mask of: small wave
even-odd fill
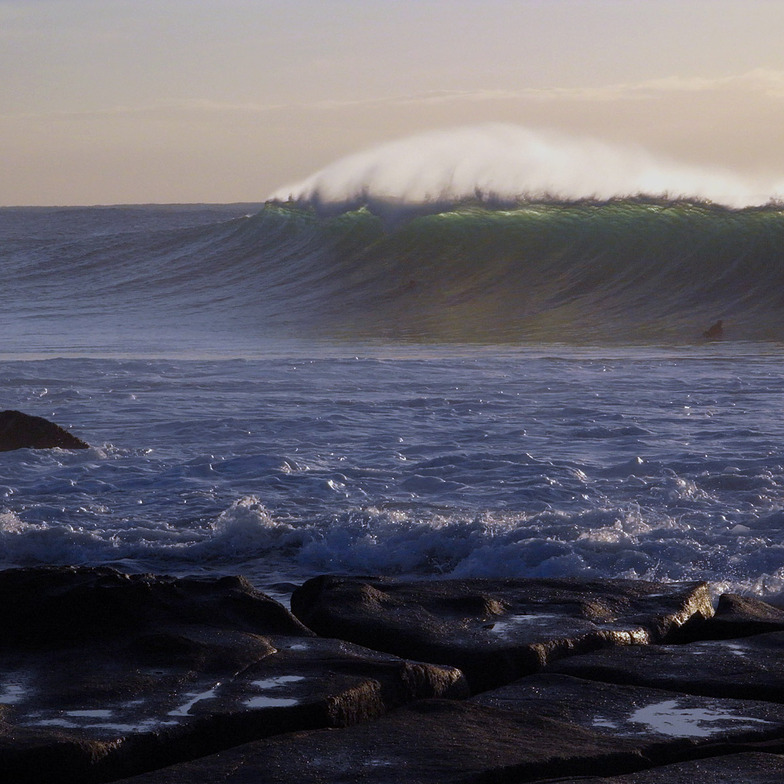
[[[491,512],[475,515],[366,507],[301,519],[275,516],[257,496],[241,496],[211,520],[182,527],[138,523],[90,528],[52,522],[25,522],[12,511],[0,512],[0,563],[17,565],[54,564],[115,564],[127,568],[183,573],[206,569],[214,572],[243,573],[262,586],[277,569],[304,578],[320,573],[440,575],[459,577],[605,577],[673,581],[703,579],[716,583],[716,589],[778,595],[784,588],[781,535],[782,512],[773,512],[759,519],[736,514],[736,521],[723,523],[708,513],[683,514],[695,487],[672,485],[672,497],[657,513],[633,503],[572,511]]]

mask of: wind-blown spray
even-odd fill
[[[428,132],[398,140],[340,159],[301,182],[278,189],[269,199],[279,201],[291,200],[318,205],[355,205],[375,201],[409,204],[454,202],[477,196],[494,200],[540,199],[546,197],[569,200],[594,198],[602,200],[639,195],[702,200],[735,207],[763,204],[773,196],[775,190],[727,171],[684,165],[654,155],[639,147],[618,145],[502,123]]]

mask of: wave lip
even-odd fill
[[[640,195],[708,201],[732,207],[758,206],[772,200],[776,190],[772,183],[753,182],[729,171],[680,164],[654,155],[641,148],[506,124],[490,124],[422,133],[350,155],[331,164],[298,183],[278,189],[269,197],[272,201],[288,201],[315,206],[342,205],[344,209],[375,201],[403,205],[435,202],[442,205],[478,197],[498,201],[547,198],[564,200],[621,198]]]

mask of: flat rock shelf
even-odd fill
[[[477,692],[535,672],[556,659],[609,646],[661,642],[690,624],[701,622],[714,615],[705,583],[671,584],[620,580],[591,582],[567,579],[443,580],[415,582],[386,578],[319,577],[305,583],[292,595],[292,609],[299,619],[320,635],[338,637],[395,654],[430,661],[447,662],[462,669]]]
[[[781,782],[784,772],[784,718],[781,683],[782,611],[757,600],[723,596],[714,614],[706,584],[559,580],[412,580],[327,576],[308,581],[292,595],[293,613],[240,578],[176,578],[158,575],[129,575],[107,568],[49,567],[0,571],[0,768],[9,782],[162,784],[360,782],[611,782],[618,784],[673,784],[677,782]]]

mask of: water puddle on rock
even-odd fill
[[[707,737],[721,732],[728,728],[726,722],[731,722],[734,729],[750,729],[756,724],[770,724],[765,720],[741,715],[729,710],[718,708],[679,708],[677,700],[669,700],[648,705],[633,712],[628,719],[632,723],[645,725],[648,729],[660,734],[678,737]]]
[[[219,682],[209,689],[202,692],[192,693],[188,693],[184,696],[191,698],[180,706],[168,712],[168,716],[173,716],[184,717],[189,715],[190,711],[197,703],[205,700],[214,699],[217,695],[216,693],[221,683]]]
[[[299,703],[298,699],[289,697],[273,696],[264,694],[246,699],[244,703],[247,707],[254,708],[289,707]],[[304,676],[279,676],[271,678],[254,681],[250,684],[261,691],[266,691],[283,687],[289,684],[305,680]]]
[[[518,627],[524,625],[536,626],[549,623],[554,619],[562,618],[562,616],[555,614],[543,614],[521,614],[513,615],[497,620],[486,628],[492,633],[501,636],[505,636]]]

